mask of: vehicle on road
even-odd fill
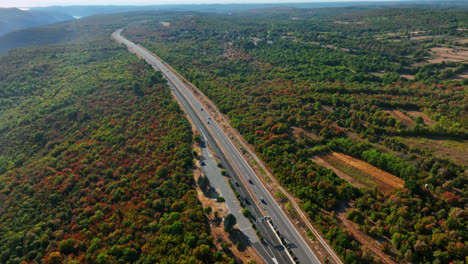
[[[250,184],[254,184],[253,183],[251,179],[248,179],[248,181]]]
[[[236,180],[235,182],[235,186],[239,186],[239,184]]]
[[[250,205],[250,201],[248,199],[246,195],[244,198],[244,202],[248,205]]]
[[[201,162],[200,160],[200,165],[203,166],[207,165],[204,163],[206,162],[202,160]]]
[[[263,197],[260,197],[259,199],[261,203],[266,204],[266,202]]]

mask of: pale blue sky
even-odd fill
[[[127,0],[0,0],[0,7],[22,7],[45,6],[51,6],[88,5],[147,5],[170,4],[201,4],[205,3],[209,4],[218,3],[285,3],[292,2],[290,3],[305,2],[344,2],[357,1],[355,0],[341,0],[337,1],[315,0],[297,0],[293,1],[283,0],[216,0],[135,0],[131,1]],[[360,1],[385,1],[383,0],[357,0]]]

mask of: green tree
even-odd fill
[[[424,120],[422,116],[417,116],[415,119],[416,124],[424,125]]]
[[[209,189],[210,185],[208,177],[201,175],[200,176],[197,181],[198,185],[202,191],[207,191]]]
[[[224,228],[225,232],[231,232],[234,226],[237,222],[237,221],[234,215],[232,214],[228,214],[224,219]]]
[[[249,209],[248,208],[244,208],[242,211],[242,214],[247,218],[249,218],[251,215],[251,213]]]

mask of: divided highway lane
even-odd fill
[[[265,237],[266,245],[256,240],[251,240],[253,247],[265,261],[265,262],[270,264],[287,263],[292,263],[284,249],[274,235],[271,229],[266,229],[263,223],[257,226],[261,233]],[[217,156],[225,166],[226,171],[231,175],[233,175],[233,171],[226,158],[222,153],[219,146],[211,135],[209,130],[205,125],[205,121],[200,119],[200,117],[196,114],[192,106],[181,93],[178,89],[174,87],[173,83],[169,82],[170,85],[175,95],[186,110],[190,118],[204,138],[212,148],[217,155]],[[257,218],[262,215],[259,209],[255,207],[255,203],[251,203],[252,207],[249,208]],[[249,200],[252,201],[252,199],[249,195]]]
[[[208,137],[210,145],[218,145],[221,154],[227,154],[221,159],[224,164],[229,164],[229,171],[234,171],[233,175],[237,177],[244,183],[251,181],[251,184],[246,184],[250,188],[249,192],[256,203],[260,204],[265,215],[271,217],[274,224],[282,235],[294,254],[298,259],[300,263],[320,263],[320,262],[300,235],[291,222],[281,209],[274,199],[262,184],[247,162],[218,125],[209,115],[201,104],[190,91],[188,87],[179,79],[159,60],[144,49],[120,36],[122,28],[113,33],[113,37],[118,41],[123,43],[154,66],[159,68],[175,87],[174,91],[178,91],[191,107],[195,113],[196,118],[205,117],[202,128],[204,136]],[[282,263],[291,263],[285,259],[285,250],[275,250],[275,262]],[[265,225],[259,224],[259,229],[265,228],[262,233],[273,233],[267,231]],[[261,196],[265,202],[258,202]],[[278,240],[271,237],[271,241]],[[209,126],[208,130],[205,126]]]
[[[207,126],[206,116],[201,116],[200,113],[195,110],[193,106],[179,90],[171,79],[172,74],[166,69],[159,68],[164,66],[160,61],[154,61],[153,55],[149,54],[139,46],[127,41],[121,37],[114,33],[113,37],[127,45],[131,49],[145,59],[151,64],[161,70],[165,78],[166,78],[176,97],[189,116],[190,119],[197,128],[203,138],[212,148],[225,167],[226,171],[231,175],[235,175],[236,179],[240,179],[237,175],[214,138],[211,133]],[[282,245],[270,225],[266,222],[259,222],[256,224],[258,229],[264,238],[264,243],[259,242],[258,239],[249,239],[253,247],[267,264],[293,263],[291,257]],[[264,216],[263,214],[254,201],[243,185],[243,189],[238,190],[242,195],[242,197],[246,197],[250,202],[249,208],[256,220]],[[226,190],[223,190],[226,194]]]

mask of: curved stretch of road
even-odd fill
[[[233,182],[237,181],[240,185],[235,187],[243,199],[249,201],[247,206],[256,219],[256,225],[264,239],[264,243],[253,243],[253,246],[267,263],[293,263],[291,256],[283,246],[274,229],[278,230],[280,235],[296,257],[299,263],[321,263],[277,203],[267,190],[249,165],[217,123],[208,113],[186,85],[160,60],[142,47],[124,38],[120,34],[123,29],[119,29],[111,35],[117,41],[124,44],[131,50],[143,58],[154,67],[159,69],[168,81],[175,95],[202,136],[211,147],[231,177]],[[266,216],[270,221],[262,221]]]

